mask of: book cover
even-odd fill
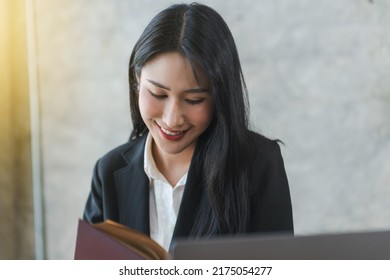
[[[149,237],[142,233],[110,220],[107,220],[101,223],[91,224],[81,219],[79,220],[74,259],[79,260],[145,260],[149,259],[153,260],[166,259],[170,259],[171,257],[167,251]]]

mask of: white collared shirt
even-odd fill
[[[150,193],[149,197],[150,203],[150,237],[168,251],[170,245],[177,218],[188,173],[183,176],[174,187],[168,182],[164,176],[158,169],[155,163],[152,153],[152,144],[153,138],[149,133],[146,140],[144,155],[144,168],[145,172],[149,178]]]

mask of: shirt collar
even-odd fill
[[[150,133],[149,133],[146,140],[144,154],[144,170],[147,175],[149,178],[149,180],[153,179],[154,180],[160,180],[165,182],[166,180],[165,178],[158,169],[155,163],[152,152],[152,147],[153,139]]]

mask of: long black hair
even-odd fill
[[[130,103],[133,126],[131,138],[135,139],[148,130],[142,119],[138,104],[138,90],[137,77],[141,72],[142,66],[155,56],[167,52],[176,51],[181,53],[187,57],[193,66],[197,64],[209,80],[213,106],[213,118],[209,127],[198,139],[196,150],[198,162],[196,163],[202,171],[207,197],[200,206],[199,213],[191,234],[195,236],[245,232],[249,218],[248,185],[246,170],[243,159],[248,155],[248,111],[249,107],[246,87],[235,43],[227,24],[217,12],[208,6],[193,3],[173,5],[162,11],[152,19],[137,42],[130,57],[129,72]]]

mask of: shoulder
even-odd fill
[[[258,133],[251,131],[249,131],[249,136],[250,150],[252,155],[257,157],[268,158],[272,159],[274,157],[279,157],[281,156],[281,152],[279,144],[282,141],[277,140],[273,140],[266,137]]]
[[[129,141],[121,145],[114,148],[106,153],[101,157],[99,159],[96,166],[100,169],[117,169],[125,166],[132,162],[141,160],[143,157],[146,135]]]
[[[249,157],[249,169],[253,176],[256,177],[268,178],[270,176],[280,176],[285,174],[284,162],[281,151],[279,143],[282,143],[277,140],[273,140],[254,132],[251,132],[249,138],[250,138]]]

